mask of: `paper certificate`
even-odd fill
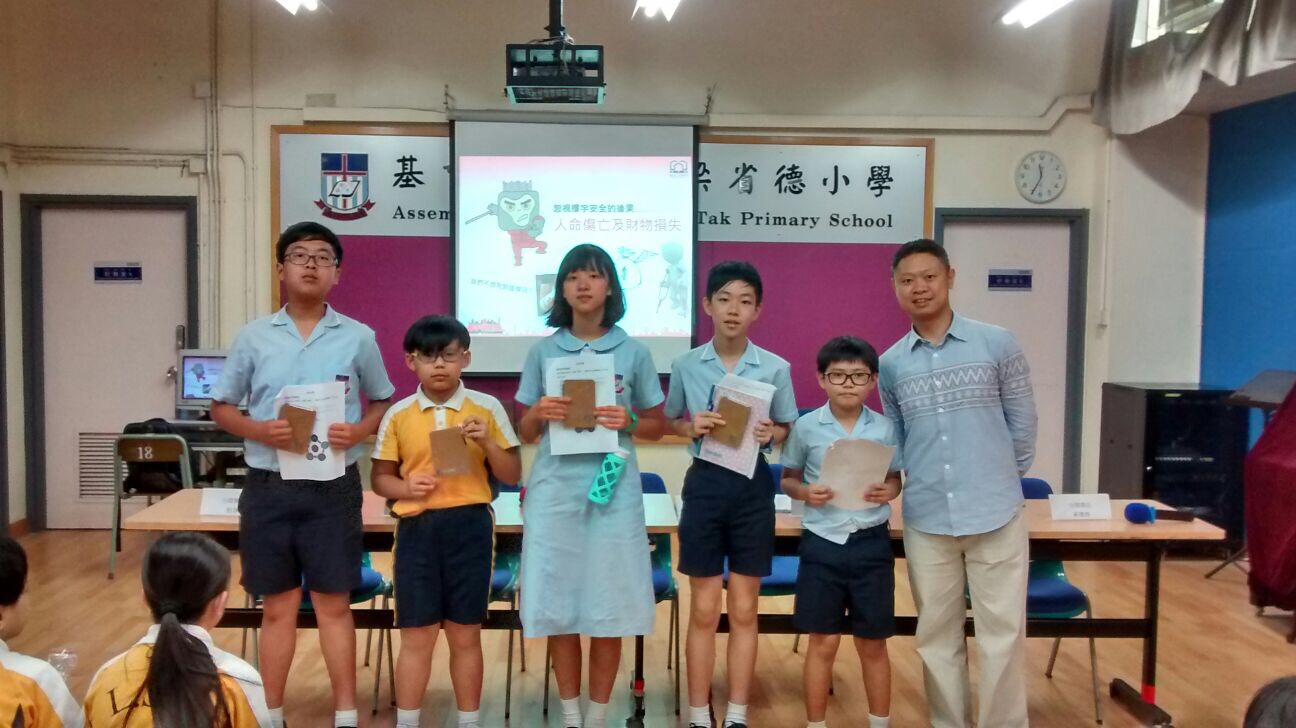
[[[833,491],[833,498],[828,502],[835,507],[847,510],[863,510],[875,508],[881,504],[864,500],[866,487],[884,481],[895,451],[894,447],[867,440],[838,439],[825,452],[817,484],[829,486]]]
[[[329,425],[345,422],[345,385],[342,381],[313,385],[286,385],[276,396],[275,405],[277,411],[287,404],[300,409],[313,411],[315,415],[306,450],[303,454],[281,450],[277,451],[281,477],[286,480],[302,480],[327,481],[341,477],[345,470],[345,451],[331,447],[328,438]]]
[[[754,431],[759,422],[768,418],[771,403],[776,390],[773,385],[744,378],[727,373],[714,387],[712,397],[713,405],[727,400],[730,404],[725,407],[731,412],[747,409],[748,415],[737,447],[732,447],[730,438],[703,437],[697,457],[751,478],[755,472],[761,445],[755,438]]]
[[[564,386],[567,381],[593,381],[593,406],[611,406],[616,404],[614,358],[610,353],[556,358],[547,360],[545,378],[545,391],[548,396],[564,396],[564,392],[574,392],[587,389],[588,385]],[[594,423],[592,427],[570,427],[562,421],[552,421],[548,423],[551,454],[555,455],[603,453],[614,452],[618,447],[618,432]],[[573,403],[584,408],[588,403],[584,390],[579,398],[583,401]],[[591,424],[587,421],[580,424]]]

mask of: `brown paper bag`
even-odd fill
[[[471,455],[460,426],[439,430],[430,431],[430,442],[433,465],[437,476],[451,476],[469,473],[471,469]]]
[[[751,408],[726,397],[720,397],[715,410],[725,424],[712,429],[709,436],[716,441],[728,447],[736,449],[740,447],[747,428],[751,413]]]
[[[316,417],[316,411],[295,406],[291,404],[284,404],[281,409],[279,415],[280,419],[286,420],[292,429],[292,443],[289,451],[303,455],[308,452],[312,433]]]
[[[571,399],[564,422],[565,427],[576,430],[592,430],[598,425],[595,413],[595,381],[586,379],[574,379],[563,381],[563,396]]]

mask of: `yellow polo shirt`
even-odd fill
[[[146,678],[159,627],[154,624],[142,639],[129,650],[105,663],[94,676],[84,704],[85,728],[150,728],[153,724],[152,711],[145,696],[140,705],[131,711],[131,703]],[[243,660],[214,646],[209,633],[195,625],[183,625],[185,630],[203,642],[212,658],[218,672],[223,695],[234,728],[271,728],[269,711],[266,705],[262,681],[256,670]]]
[[[59,674],[48,662],[9,650],[4,642],[0,640],[0,726],[22,726],[26,728],[78,728],[83,724],[79,708]]]
[[[434,403],[419,387],[416,393],[399,401],[388,410],[379,428],[372,458],[398,463],[400,477],[407,478],[414,473],[435,473],[430,440],[431,431],[461,426],[466,419],[475,416],[484,421],[491,439],[504,450],[519,447],[519,441],[500,402],[494,396],[468,389],[461,383],[454,395],[443,404]],[[398,518],[415,515],[426,510],[491,503],[492,497],[484,450],[470,439],[467,444],[471,459],[471,472],[461,475],[441,477],[437,487],[422,499],[398,499],[390,509]]]

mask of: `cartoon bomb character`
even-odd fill
[[[540,199],[538,193],[532,189],[531,181],[506,181],[494,204],[488,206],[488,214],[496,216],[499,228],[510,235],[516,267],[522,265],[522,250],[534,247],[537,254],[545,254],[548,245],[537,237],[543,232],[545,220],[539,213]]]

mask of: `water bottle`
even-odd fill
[[[615,487],[623,471],[630,456],[630,451],[619,447],[616,451],[607,454],[601,464],[598,472],[589,490],[588,497],[590,501],[604,506],[610,501]]]

